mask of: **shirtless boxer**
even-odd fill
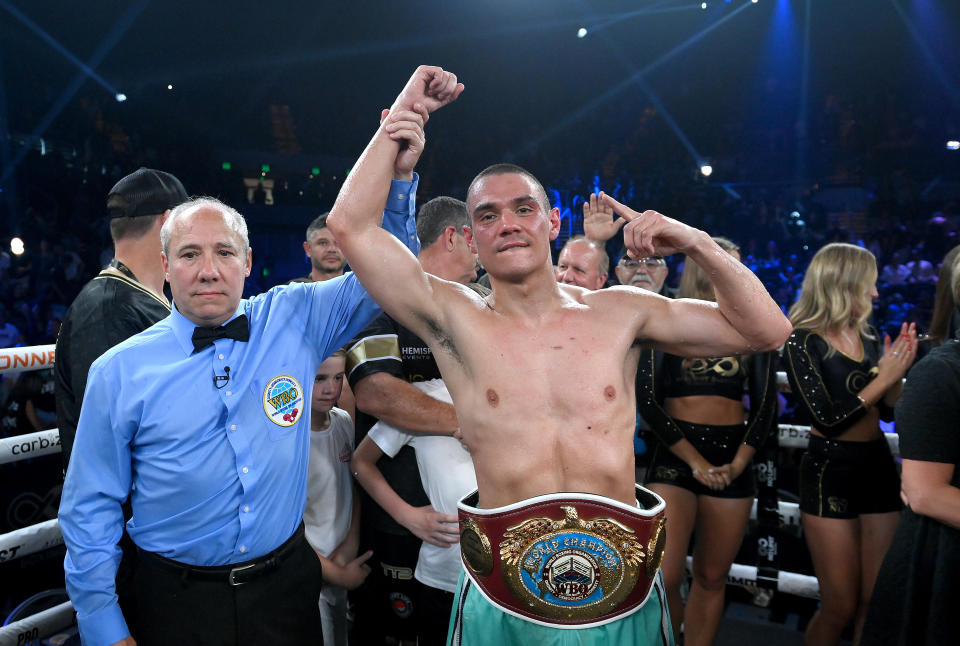
[[[790,325],[756,277],[719,248],[707,234],[652,211],[637,213],[605,195],[600,197],[625,219],[625,244],[633,258],[685,253],[712,275],[718,303],[668,299],[628,286],[595,291],[556,283],[549,246],[559,233],[561,218],[534,177],[516,166],[490,167],[471,182],[466,201],[473,225],[466,237],[490,275],[493,293],[484,299],[466,287],[424,273],[414,257],[378,226],[399,145],[418,155],[424,142],[417,127],[430,113],[456,99],[464,87],[451,72],[423,65],[415,71],[344,184],[328,222],[355,273],[384,309],[430,345],[456,406],[463,438],[472,453],[480,493],[461,502],[461,540],[465,570],[451,634],[456,643],[533,643],[538,639],[623,643],[672,643],[657,574],[662,547],[662,500],[634,484],[633,438],[635,417],[634,380],[640,347],[655,346],[686,357],[750,353],[777,348],[790,333]],[[717,484],[723,474],[697,473],[702,482]]]

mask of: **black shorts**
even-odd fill
[[[647,484],[667,484],[681,487],[699,495],[721,498],[752,498],[756,496],[756,482],[752,463],[727,487],[721,490],[713,490],[697,481],[688,465],[660,442],[655,441],[647,473]],[[742,442],[745,432],[744,425],[707,425],[675,420],[678,426],[683,430],[684,436],[709,463],[718,466],[732,462]]]
[[[895,512],[902,509],[899,472],[885,437],[869,442],[857,442],[834,440],[811,434],[807,452],[802,456],[799,473],[800,510],[806,513],[825,518],[852,519],[862,514]]]

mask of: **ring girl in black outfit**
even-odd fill
[[[660,362],[654,352],[639,368],[637,383],[640,412],[656,436],[646,483],[667,501],[667,540],[662,568],[674,634],[679,637],[680,624],[684,623],[685,645],[713,644],[723,611],[726,577],[741,543],[756,490],[752,461],[756,448],[763,443],[776,420],[775,352],[754,355],[705,358],[685,358],[664,353]],[[677,297],[716,300],[709,279],[695,263],[687,261]],[[680,590],[685,574],[687,552],[693,530],[697,529],[693,555],[693,579],[684,609]],[[727,239],[713,239],[739,263],[739,249]],[[745,414],[743,397],[746,390],[750,397],[749,417]]]
[[[866,610],[880,565],[900,520],[900,477],[878,421],[892,419],[893,407],[902,391],[902,378],[915,357],[917,346],[915,325],[903,325],[896,341],[880,337],[867,323],[877,291],[876,258],[866,249],[845,243],[831,243],[815,253],[805,276],[799,299],[788,315],[795,328],[785,347],[786,370],[799,409],[805,411],[812,425],[809,447],[801,461],[799,491],[804,532],[820,587],[821,604],[808,626],[805,643],[819,646],[839,643],[842,631],[851,620],[855,621],[854,644],[858,643]]]

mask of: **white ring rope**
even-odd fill
[[[58,605],[25,618],[0,628],[0,646],[19,646],[52,636],[70,627],[75,624],[75,613],[71,602],[67,601]]]
[[[784,424],[778,424],[779,432],[778,440],[780,448],[804,448],[808,445],[810,436],[810,427]],[[899,456],[899,436],[894,433],[883,433],[889,445],[891,451],[894,456]]]
[[[4,534],[0,534],[0,562],[8,561],[58,546],[64,543],[57,519],[52,519]]]
[[[15,373],[53,367],[55,358],[55,344],[48,345],[7,348],[0,349],[0,374]]]
[[[0,439],[0,465],[61,452],[60,437],[58,429],[50,429],[42,431]]]
[[[779,392],[791,392],[791,388],[789,382],[786,372],[782,371],[776,371],[776,382]]]
[[[820,599],[819,586],[816,577],[790,572],[778,571],[776,591],[802,597],[816,599]],[[745,587],[764,587],[758,580],[758,567],[733,563],[727,575],[727,584]],[[692,556],[687,556],[686,566],[688,572],[692,573]]]
[[[778,507],[779,523],[780,527],[789,526],[799,526],[801,517],[798,503],[782,501],[778,501]],[[757,515],[758,501],[754,499],[752,505],[749,518],[751,520],[757,520]]]
[[[56,428],[10,438],[0,439],[0,464],[8,463],[54,453],[60,452],[59,432]],[[810,432],[810,427],[785,424],[779,424],[779,446],[783,448],[805,448],[809,442]],[[893,455],[899,455],[899,440],[898,435],[891,433],[884,433]]]

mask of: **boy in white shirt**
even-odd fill
[[[354,428],[349,413],[334,406],[340,396],[344,379],[345,359],[344,350],[338,350],[322,363],[315,378],[311,400],[311,425],[307,499],[304,520],[306,538],[320,558],[325,585],[319,601],[324,643],[330,646],[347,646],[347,610],[346,591],[359,587],[371,569],[365,563],[372,554],[371,550],[357,558],[359,535],[359,499],[354,494],[350,470],[350,462],[354,446]]]
[[[381,421],[374,425],[356,450],[351,466],[358,481],[375,501],[399,523],[423,540],[414,576],[421,585],[418,596],[418,646],[445,645],[451,610],[461,568],[457,503],[461,498],[478,488],[472,459],[459,440],[450,436],[411,434]],[[397,495],[375,465],[383,454],[393,457],[406,444],[414,447],[422,484],[432,505],[419,508],[410,505]],[[443,380],[436,379],[411,384],[436,399],[452,404]]]

